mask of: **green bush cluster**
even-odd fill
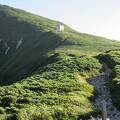
[[[48,64],[40,68],[31,76],[24,79],[20,82],[15,83],[12,85],[0,87],[0,113],[8,118],[5,119],[14,120],[67,120],[75,120],[79,118],[82,118],[89,115],[90,116],[91,114],[96,115],[96,109],[93,104],[93,101],[91,101],[94,96],[94,88],[85,80],[89,77],[100,72],[101,66],[98,60],[94,58],[85,56],[76,57],[78,56],[74,56],[60,55],[58,61]]]

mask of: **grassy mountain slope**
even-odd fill
[[[55,21],[42,17],[29,13],[25,11],[5,6],[0,5],[0,85],[2,85],[0,88],[0,120],[65,120],[76,120],[80,118],[84,119],[88,118],[92,115],[95,116],[100,114],[94,105],[94,96],[95,94],[94,87],[90,85],[87,81],[88,78],[99,73],[102,67],[98,60],[93,56],[97,56],[98,54],[107,50],[118,49],[120,45],[120,42],[114,41],[104,38],[87,34],[79,33],[65,25],[65,31],[61,32],[56,32],[56,25],[57,21]]]
[[[99,62],[95,58],[84,56],[77,57],[65,56],[58,55],[56,58],[52,59],[54,62],[50,64],[46,65],[38,70],[32,76],[28,77],[20,82],[18,82],[9,86],[0,87],[0,110],[1,118],[5,118],[6,117],[11,120],[27,120],[40,120],[76,120],[80,118],[88,118],[92,115],[95,116],[99,113],[98,111],[93,104],[94,93],[94,89],[93,86],[89,85],[85,79],[86,79],[91,76],[98,73],[101,68],[101,66]]]
[[[48,20],[41,17],[37,17],[34,15],[29,14],[25,12],[14,9],[7,7],[1,6],[0,9],[0,38],[2,39],[1,44],[1,58],[2,58],[0,62],[1,63],[0,72],[2,71],[1,78],[1,80],[7,79],[16,74],[16,71],[20,72],[19,75],[20,76],[28,73],[35,69],[35,67],[37,67],[39,63],[41,63],[46,59],[48,52],[49,52],[55,49],[58,45],[62,43],[62,38],[58,35],[54,34],[53,32],[49,31],[55,23],[53,24],[52,25],[53,21],[48,21]],[[22,43],[21,45],[17,50],[16,47],[18,43],[22,38]],[[7,48],[8,45],[10,48],[7,55],[5,55],[5,51]],[[39,28],[38,29],[37,25],[34,25],[34,22],[38,24],[39,26]],[[42,28],[42,26],[46,28],[49,26],[47,30]],[[37,61],[37,66],[35,65]],[[32,20],[33,22],[33,23],[31,22]],[[7,45],[4,44],[8,43],[7,44]],[[36,21],[33,20],[35,19]]]
[[[20,10],[16,9],[6,6],[0,6],[0,42],[1,40],[0,49],[0,53],[1,51],[0,58],[0,77],[1,83],[6,82],[8,82],[8,78],[10,83],[16,80],[21,79],[21,76],[26,76],[43,64],[48,57],[50,52],[51,53],[58,52],[78,54],[89,54],[89,52],[96,53],[110,49],[118,48],[120,44],[120,43],[119,43],[115,41],[111,41],[104,38],[90,35],[86,34],[79,33],[73,30],[67,26],[65,26],[65,31],[60,33],[56,33],[56,21],[51,20]],[[16,50],[17,45],[21,40],[22,42],[21,46],[17,49]],[[5,53],[7,50],[9,46],[9,50],[6,56]]]

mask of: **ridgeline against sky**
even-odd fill
[[[9,5],[18,8],[26,10],[33,13],[53,19],[63,22],[68,25],[81,32],[86,33],[97,35],[109,38],[114,39],[120,40],[120,15],[119,13],[120,9],[119,4],[120,6],[120,1],[118,0],[99,0],[101,1],[95,0],[69,0],[71,1],[65,0],[59,0],[61,1],[51,0],[53,1],[47,0],[43,1],[43,0],[19,0],[0,0],[0,4]]]

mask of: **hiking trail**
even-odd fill
[[[104,72],[101,74],[97,76],[93,77],[89,79],[90,84],[92,84],[95,88],[98,93],[98,95],[95,100],[95,104],[97,108],[101,109],[102,107],[102,101],[104,100],[106,101],[107,111],[107,117],[111,119],[109,120],[120,120],[120,113],[114,105],[113,105],[111,97],[110,91],[108,87],[108,83],[110,79],[109,78],[112,72],[112,71],[104,62],[103,64]]]

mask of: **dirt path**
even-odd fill
[[[94,85],[96,90],[98,91],[98,96],[95,101],[96,105],[100,110],[101,108],[103,99],[104,101],[105,99],[107,106],[107,114],[109,119],[110,117],[110,120],[120,120],[120,113],[112,103],[112,101],[111,97],[110,92],[107,86],[109,79],[109,77],[112,71],[106,64],[102,65],[104,66],[105,72],[102,74],[98,76],[96,76],[90,79],[90,84]]]

